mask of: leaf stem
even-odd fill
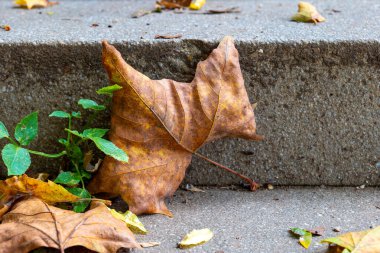
[[[10,137],[7,137],[8,140],[13,144],[17,146],[20,146],[17,142]]]
[[[66,151],[62,151],[62,152],[54,154],[49,154],[42,152],[32,150],[28,149],[26,149],[30,152],[29,153],[33,154],[38,155],[49,158],[57,158],[63,156],[67,154]]]
[[[245,176],[241,174],[236,171],[229,168],[210,159],[198,153],[194,152],[193,154],[215,165],[220,168],[225,170],[239,177],[249,183],[251,192],[252,191],[254,191],[258,189],[260,185],[253,181],[252,179]]]

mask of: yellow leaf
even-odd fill
[[[15,0],[15,4],[28,9],[31,9],[35,7],[38,8],[42,8],[53,5],[57,4],[57,2],[50,2],[47,0]]]
[[[213,233],[210,229],[206,228],[207,229],[195,230],[194,230],[186,235],[179,244],[179,247],[183,249],[189,248],[203,244],[207,242],[213,237]]]
[[[124,213],[125,214],[120,213],[113,209],[109,209],[112,215],[116,218],[125,222],[127,226],[133,233],[138,234],[147,234],[147,231],[142,223],[141,223],[136,215],[130,211],[129,210]]]
[[[338,236],[339,237],[328,238],[321,241],[323,243],[336,244],[342,251],[346,249],[347,250],[352,253],[376,253],[380,252],[380,226],[379,226],[371,230],[367,230],[356,232],[351,232]]]
[[[192,10],[200,10],[206,2],[206,0],[194,0],[190,3],[189,8]]]
[[[25,175],[20,176],[16,176],[12,177],[0,182],[0,191],[2,195],[0,202],[4,205],[13,199],[18,196],[22,196],[29,195],[37,197],[50,204],[61,202],[77,202],[80,198],[74,195],[69,192],[63,187],[51,181],[45,182],[37,179],[31,178],[24,174]]]
[[[302,22],[314,22],[312,23],[324,22],[325,20],[325,18],[319,14],[319,13],[315,7],[311,4],[307,2],[302,2],[302,1],[298,3],[298,11],[292,18],[293,21]]]

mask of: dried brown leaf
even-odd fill
[[[10,31],[11,29],[12,28],[8,25],[2,25],[4,26],[0,26],[0,28],[6,31]]]
[[[11,211],[4,215],[0,227],[0,248],[2,252],[11,252],[26,253],[41,247],[46,247],[60,249],[61,252],[68,248],[75,246],[82,246],[88,249],[98,252],[115,252],[120,248],[140,248],[140,247],[131,231],[127,228],[123,222],[113,217],[106,206],[100,202],[94,202],[90,210],[85,213],[79,213],[50,206],[38,198],[32,197],[16,203]]]
[[[255,117],[245,87],[239,63],[238,53],[231,37],[226,37],[205,61],[199,62],[193,81],[189,83],[177,82],[169,79],[157,80],[152,80],[126,63],[119,52],[107,42],[103,42],[103,63],[108,73],[111,83],[120,85],[124,89],[114,92],[111,121],[110,140],[129,154],[130,161],[127,165],[107,156],[97,174],[88,187],[92,193],[108,193],[112,195],[120,195],[128,204],[131,211],[138,215],[144,213],[159,213],[171,215],[165,204],[164,199],[173,195],[183,179],[193,154],[207,160],[211,160],[195,152],[204,144],[214,140],[226,137],[239,137],[251,140],[258,140],[263,139],[256,134],[256,128]],[[250,179],[240,176],[251,183],[251,190],[258,186]]]
[[[170,39],[181,38],[182,36],[181,34],[169,35],[163,35],[157,34],[156,36],[155,34],[155,39]]]
[[[229,7],[231,8],[219,9],[213,9],[207,10],[207,11],[203,13],[206,14],[218,14],[235,13],[239,13],[241,12],[239,8],[237,7]]]
[[[190,5],[191,1],[192,0],[161,0],[156,2],[157,4],[167,9],[174,9],[178,8],[187,7]]]

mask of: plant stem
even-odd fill
[[[63,151],[59,153],[53,154],[49,154],[42,152],[32,150],[28,149],[27,150],[32,154],[39,155],[44,157],[51,158],[57,158],[63,156],[67,154],[66,151]]]
[[[229,168],[210,159],[208,158],[207,157],[195,152],[194,155],[195,155],[215,165],[220,168],[221,168],[231,173],[236,175],[250,184],[250,190],[253,191],[254,191],[259,188],[260,185],[253,181],[252,179],[245,176],[241,174],[236,171]]]
[[[73,163],[75,168],[77,172],[80,176],[80,180],[82,185],[82,189],[85,189],[85,186],[82,175],[77,164],[75,163]]]
[[[84,130],[90,127],[95,119],[99,113],[99,111],[94,111],[89,117],[87,121],[87,122],[83,128]]]
[[[71,137],[71,134],[68,130],[67,141],[66,145],[69,146]],[[69,119],[68,129],[71,130],[72,124],[72,118],[70,114]]]

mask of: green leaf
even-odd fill
[[[107,86],[100,89],[96,91],[97,94],[102,95],[102,94],[104,95],[108,95],[112,96],[113,92],[114,92],[118,90],[122,89],[122,87],[116,84],[115,84],[111,86]]]
[[[4,123],[0,121],[0,139],[9,137],[9,134],[4,124],[2,124]]]
[[[302,236],[303,236],[308,233],[308,231],[304,229],[298,228],[294,227],[296,228],[290,228],[291,232],[292,232],[297,235]]]
[[[68,191],[73,194],[81,198],[91,199],[91,195],[86,189],[80,188],[67,188]],[[78,202],[74,202],[73,205],[73,210],[78,213],[84,212],[87,207],[90,203],[90,200],[79,200]]]
[[[29,167],[31,163],[31,159],[28,150],[25,149],[21,147],[19,147],[13,144],[6,144],[2,151],[2,158],[5,164],[8,169],[8,175],[20,175],[25,173],[25,172]]]
[[[57,140],[59,141],[58,142],[64,145],[65,147],[67,143],[67,140],[62,138],[61,138]]]
[[[73,130],[65,129],[65,131],[70,132],[72,134],[81,138],[83,138],[85,137],[76,130]]]
[[[299,236],[299,242],[303,247],[307,249],[310,245],[312,241],[312,233],[304,229],[298,228],[291,228],[290,231]]]
[[[90,138],[101,151],[117,160],[124,162],[128,162],[128,156],[123,150],[119,148],[111,142],[107,140],[97,137],[94,137]]]
[[[91,179],[92,176],[91,173],[88,172],[82,169],[80,172],[81,172],[83,178],[90,179]]]
[[[86,137],[84,138],[102,137],[110,130],[108,129],[93,128],[91,129],[87,129],[83,131],[82,136]]]
[[[51,117],[65,118],[69,118],[72,116],[68,113],[63,111],[55,111],[53,112],[48,116]]]
[[[69,157],[71,161],[76,162],[78,164],[82,161],[83,157],[83,155],[82,151],[80,147],[76,145],[70,145],[69,148],[68,157]]]
[[[85,109],[90,109],[98,111],[106,109],[107,108],[103,105],[100,105],[96,102],[92,100],[88,99],[80,99],[78,102],[78,104],[82,106]]]
[[[18,142],[22,145],[27,145],[31,142],[37,137],[38,129],[38,112],[33,112],[25,117],[16,125],[15,132],[15,137]]]
[[[81,118],[81,114],[78,110],[78,112],[72,112],[71,115],[75,118]]]
[[[80,182],[81,176],[76,173],[70,172],[61,172],[54,181],[55,183],[62,184],[70,186],[74,186],[78,184]]]

